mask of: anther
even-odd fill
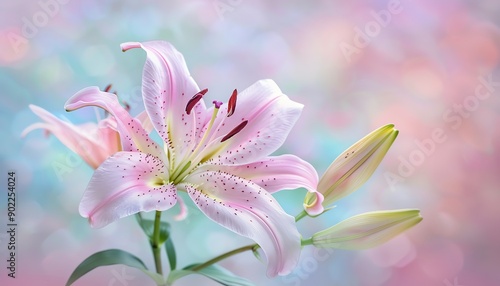
[[[219,101],[214,100],[213,103],[215,108],[213,110],[212,116],[209,123],[208,122],[208,126],[206,129],[202,138],[199,142],[197,146],[192,152],[194,154],[196,154],[199,149],[202,148],[203,145],[208,136],[216,118],[217,118],[217,115],[220,108],[223,103]]]
[[[126,111],[130,112],[131,106],[125,101],[123,101],[123,104]]]
[[[112,86],[112,84],[109,84],[105,87],[104,92],[109,92],[111,90]]]
[[[221,143],[229,139],[238,133],[247,125],[248,121],[249,120],[246,120],[242,122],[237,126],[233,129],[226,135],[222,138]]]
[[[186,113],[189,115],[194,107],[202,98],[208,91],[208,89],[204,89],[194,95],[188,102],[185,109]]]
[[[234,90],[228,102],[227,118],[234,114],[236,106],[237,98],[237,93],[238,95],[237,89],[234,89]]]

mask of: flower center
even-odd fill
[[[194,148],[189,156],[180,163],[170,177],[174,184],[180,183],[183,179],[201,163],[205,162],[215,155],[217,153],[226,145],[225,142],[243,130],[248,123],[248,120],[243,121],[226,134],[221,140],[219,145],[208,153],[203,151],[205,147],[210,146],[216,133],[217,132],[212,132],[214,128],[214,124],[220,109],[223,104],[221,101],[213,100],[214,107],[213,112],[210,121],[209,121],[202,137]],[[208,89],[203,89],[192,97],[188,102],[185,109],[186,113],[189,115],[197,104],[208,91]],[[227,113],[227,118],[233,115],[236,109],[237,96],[238,92],[235,88],[228,102]],[[225,120],[223,118],[219,125]]]

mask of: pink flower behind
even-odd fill
[[[44,121],[32,124],[25,129],[22,133],[23,137],[35,129],[44,129],[47,135],[52,134],[58,138],[61,142],[78,155],[90,166],[95,169],[105,160],[110,156],[120,150],[120,145],[119,136],[116,130],[114,118],[107,118],[102,120],[97,123],[87,123],[79,125],[74,125],[58,118],[49,112],[42,108],[34,105],[30,105],[30,109]]]
[[[255,240],[265,252],[269,263],[268,276],[288,274],[295,266],[300,256],[301,239],[292,216],[287,215],[271,194],[275,191],[303,187],[313,192],[318,182],[317,173],[310,164],[293,155],[268,156],[281,146],[301,113],[302,105],[292,101],[270,80],[259,81],[240,93],[234,91],[225,109],[222,102],[214,101],[212,107],[206,108],[203,97],[207,90],[200,90],[189,74],[182,55],[167,42],[123,43],[122,49],[142,48],[148,53],[143,75],[143,94],[146,110],[154,127],[165,143],[162,149],[148,135],[139,122],[128,114],[113,95],[94,88],[87,88],[74,95],[66,104],[67,111],[87,106],[97,106],[105,109],[115,118],[123,149],[105,161],[94,173],[80,205],[80,212],[95,227],[102,227],[119,218],[143,211],[163,211],[169,209],[178,201],[176,192],[184,190],[204,214],[221,225],[239,234]]]
[[[44,129],[47,135],[52,134],[71,150],[77,154],[90,166],[95,169],[110,156],[121,150],[121,144],[119,135],[116,129],[116,122],[114,118],[110,117],[100,120],[96,123],[92,122],[76,125],[58,118],[46,110],[36,105],[29,105],[30,109],[44,121],[42,122],[34,123],[23,130],[21,136],[23,137],[32,131],[38,129]],[[149,118],[145,112],[141,112],[137,117],[143,126],[150,132],[152,129]]]

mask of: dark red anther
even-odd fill
[[[248,121],[249,120],[246,120],[242,122],[237,126],[233,129],[226,135],[222,138],[221,142],[223,142],[229,139],[238,133],[247,125]]]
[[[124,109],[125,107],[126,111],[130,112],[131,106],[125,101],[123,101]]]
[[[237,93],[238,95],[237,89],[234,89],[234,90],[228,102],[227,118],[234,114],[236,106],[237,98]]]
[[[110,84],[106,86],[104,90],[104,92],[109,92],[111,90],[112,86],[112,84]]]
[[[194,107],[202,98],[208,91],[208,89],[205,89],[195,94],[188,102],[185,109],[186,113],[189,115]]]

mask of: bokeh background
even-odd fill
[[[304,237],[355,214],[379,209],[420,208],[425,219],[421,224],[385,245],[366,251],[320,251],[305,247],[297,270],[288,276],[269,279],[265,276],[265,266],[248,253],[223,261],[222,265],[260,285],[298,285],[397,286],[401,285],[478,286],[500,285],[500,189],[500,100],[499,96],[500,4],[496,0],[462,1],[403,0],[363,1],[273,1],[255,0],[129,1],[24,0],[0,2],[1,177],[0,214],[0,285],[63,285],[74,268],[91,253],[108,248],[122,248],[139,256],[153,269],[153,260],[147,243],[133,218],[123,219],[102,229],[91,229],[77,211],[80,198],[93,171],[55,138],[36,131],[21,139],[21,130],[38,120],[27,107],[33,103],[75,123],[95,120],[95,111],[90,108],[66,114],[63,103],[79,89],[94,85],[102,88],[111,82],[120,97],[131,105],[134,114],[141,110],[140,87],[144,53],[139,50],[121,53],[120,42],[160,39],[172,42],[184,55],[193,76],[201,87],[209,87],[211,98],[227,99],[234,88],[243,89],[259,79],[272,77],[291,99],[305,104],[303,115],[279,153],[294,153],[311,162],[321,175],[338,153],[381,124],[394,123],[400,131],[400,135],[378,170],[362,189],[338,202],[336,209],[318,219],[305,219],[298,224]],[[190,217],[182,223],[173,222],[173,233],[181,265],[203,261],[225,251],[249,242],[217,226],[190,206]],[[6,170],[16,171],[17,179],[17,278],[6,277]],[[114,266],[96,269],[73,285],[154,285],[142,273],[126,267]],[[285,209],[292,214],[299,213],[305,190],[295,190],[276,194]],[[217,285],[204,278],[194,276],[179,280],[178,285]],[[178,208],[165,213],[163,219],[171,221]]]

